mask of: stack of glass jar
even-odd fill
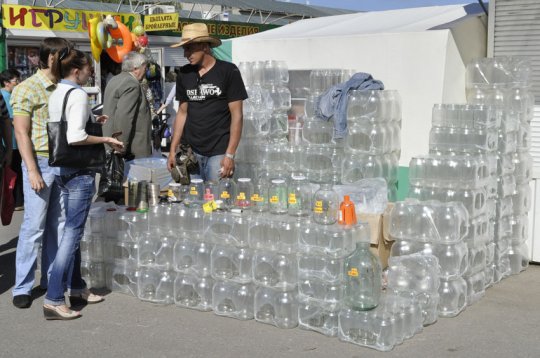
[[[312,69],[310,73],[309,92],[305,105],[305,113],[308,118],[312,118],[315,117],[321,96],[325,91],[338,84],[347,81],[354,74],[354,70],[336,69]]]
[[[292,174],[301,174],[306,176],[309,182],[320,184],[356,184],[360,179],[382,177],[388,182],[389,199],[395,200],[397,192],[397,174],[400,151],[401,104],[399,94],[395,91],[353,91],[349,93],[347,119],[348,130],[345,138],[334,138],[334,124],[332,120],[324,121],[317,117],[316,111],[320,97],[324,92],[333,86],[348,80],[353,71],[312,69],[310,76],[310,94],[306,100],[305,109],[307,117],[295,123],[294,131],[289,131],[289,138],[287,142],[288,124],[286,111],[290,105],[290,91],[286,99],[270,94],[276,89],[285,89],[288,77],[285,64],[277,61],[240,63],[239,67],[243,74],[250,97],[244,104],[244,127],[241,141],[237,152],[235,177],[252,177],[255,184],[270,185],[270,180],[278,178],[288,181]]]
[[[517,274],[528,266],[527,248],[525,242],[527,238],[527,212],[530,206],[529,185],[532,161],[529,153],[530,143],[530,121],[532,117],[533,103],[528,87],[530,67],[526,62],[510,58],[474,60],[467,68],[467,89],[468,105],[444,104],[434,106],[429,144],[430,155],[411,158],[409,169],[410,189],[409,196],[422,200],[461,201],[469,212],[469,232],[464,240],[468,247],[469,267],[464,277],[468,285],[468,304],[472,303],[482,297],[486,288],[512,273]]]
[[[272,192],[277,198],[273,206],[269,202],[267,212],[257,212],[254,205],[244,206],[243,212],[219,211],[204,214],[202,201],[192,197],[199,188],[189,189],[185,194],[190,204],[162,203],[143,213],[96,203],[91,211],[81,247],[84,259],[83,275],[91,287],[106,286],[114,291],[136,296],[141,300],[158,304],[169,304],[204,311],[213,310],[216,314],[244,320],[252,319],[282,328],[300,327],[376,349],[387,350],[421,330],[423,309],[413,291],[380,298],[381,274],[378,259],[369,253],[370,232],[367,223],[348,226],[337,224],[337,211],[328,212],[329,200],[337,200],[336,193],[324,185],[310,202],[321,211],[306,217],[300,202],[308,197],[301,184],[284,187],[279,181]],[[354,292],[366,297],[365,306],[356,307],[357,297],[346,290],[348,280],[353,276],[361,280],[370,280],[370,285],[354,286]],[[353,252],[362,255],[379,269],[360,266],[356,269],[347,268]],[[356,335],[363,324],[362,332],[368,339]],[[285,197],[290,205],[277,205]],[[376,291],[365,291],[368,286]]]
[[[464,279],[464,274],[469,271],[477,272],[485,266],[485,262],[472,262],[480,268],[469,269],[468,255],[469,251],[464,239],[468,237],[469,220],[468,213],[464,205],[460,202],[420,201],[413,199],[396,203],[390,215],[389,234],[395,241],[390,253],[394,260],[403,258],[407,263],[406,255],[416,254],[417,255],[436,256],[440,280],[435,287],[429,285],[435,292],[425,292],[426,297],[432,302],[437,309],[434,319],[427,320],[432,324],[436,319],[437,314],[443,317],[454,317],[465,309],[468,301],[468,297],[476,297],[476,292],[468,292],[468,289],[476,289],[472,283],[468,286],[470,278]],[[479,291],[484,292],[484,281],[481,279]],[[485,256],[477,257],[484,260]],[[424,285],[418,284],[419,288]]]
[[[341,163],[343,159],[343,145],[334,139],[334,125],[332,119],[328,121],[322,120],[317,116],[317,112],[321,95],[332,87],[340,83],[347,81],[354,72],[350,70],[328,69],[313,69],[310,73],[310,83],[309,94],[305,103],[305,112],[306,116],[301,123],[297,124],[301,126],[301,139],[294,150],[296,152],[293,156],[294,165],[305,174],[310,182],[321,184],[327,183],[341,184]]]
[[[347,133],[344,139],[344,157],[341,168],[341,180],[343,184],[353,184],[361,179],[368,178],[382,177],[388,182],[388,199],[394,202],[397,198],[397,176],[401,147],[401,100],[398,92],[393,90],[383,90],[379,91],[367,90],[356,90],[349,93],[347,112]]]
[[[262,159],[260,148],[269,145],[281,144],[287,146],[288,124],[288,117],[287,112],[291,106],[291,94],[288,88],[289,75],[287,66],[284,61],[271,61],[241,62],[239,66],[248,94],[248,99],[244,101],[243,110],[244,117],[242,139],[237,150],[236,165],[236,177],[249,177],[256,178],[260,174],[256,171]]]
[[[495,282],[511,274],[517,274],[528,266],[528,249],[526,244],[528,229],[528,213],[531,203],[531,196],[529,184],[531,177],[532,159],[529,152],[531,143],[531,132],[530,123],[533,117],[534,99],[530,91],[531,75],[531,64],[525,59],[508,57],[486,58],[474,60],[468,65],[466,74],[467,98],[469,103],[489,105],[494,107],[502,114],[502,122],[498,134],[498,146],[497,150],[498,162],[498,183],[496,194],[492,196],[496,202],[496,214],[493,221],[494,227],[493,235],[495,244],[493,269]]]
[[[497,189],[497,166],[496,162],[497,134],[500,122],[500,116],[493,108],[479,105],[435,105],[433,111],[432,127],[429,141],[430,155],[413,157],[410,163],[410,186],[409,196],[423,200],[439,200],[445,202],[460,201],[468,211],[468,234],[463,238],[468,248],[468,267],[463,276],[468,286],[467,304],[472,304],[482,297],[485,291],[493,282],[493,268],[492,268],[494,245],[490,227],[490,219],[495,216],[495,202],[489,200]]]

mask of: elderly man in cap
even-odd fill
[[[248,96],[239,70],[234,64],[217,59],[213,56],[211,48],[218,46],[222,43],[218,38],[210,37],[206,25],[202,23],[196,23],[183,26],[181,42],[170,47],[183,47],[185,56],[190,63],[180,68],[177,78],[176,91],[176,96],[180,104],[174,125],[173,135],[168,161],[168,167],[169,171],[176,170],[175,150],[181,142],[190,145],[194,152],[198,162],[200,177],[204,180],[217,180],[221,177],[230,177],[234,172],[235,165],[234,160],[242,130],[243,110],[242,103]],[[192,177],[198,173],[190,173]]]

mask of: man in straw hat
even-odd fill
[[[197,158],[199,166],[199,173],[189,173],[193,176],[199,174],[203,180],[217,180],[221,177],[230,177],[234,172],[235,165],[234,160],[242,130],[243,110],[242,103],[248,96],[239,70],[234,64],[217,59],[213,56],[211,48],[221,45],[221,40],[210,36],[206,25],[202,23],[193,23],[183,27],[181,42],[170,47],[183,47],[184,55],[189,62],[178,71],[176,90],[176,97],[180,104],[175,121],[172,141],[168,161],[168,167],[170,171],[176,170],[176,149],[181,141],[191,146]]]

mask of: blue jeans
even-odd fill
[[[205,156],[195,153],[194,153],[197,159],[199,167],[199,173],[190,173],[190,178],[200,178],[206,181],[213,181],[217,182],[220,178],[220,174],[221,162],[225,155]]]
[[[26,166],[22,162],[24,200],[25,210],[20,230],[16,252],[16,274],[15,285],[13,289],[13,295],[30,295],[35,278],[36,261],[40,244],[42,245],[41,266],[41,280],[40,284],[43,288],[47,288],[47,273],[50,273],[50,266],[56,255],[58,244],[58,239],[62,234],[65,221],[63,203],[60,189],[55,182],[54,169],[48,166],[48,158],[38,156],[36,160],[44,182],[46,186],[38,193],[32,189],[29,180]]]
[[[83,235],[86,221],[88,216],[93,196],[95,192],[95,172],[88,170],[81,170],[72,174],[57,176],[56,180],[62,191],[65,196],[66,218],[65,226],[63,235],[59,243],[58,251],[55,259],[52,265],[51,273],[49,279],[49,284],[44,303],[54,305],[60,305],[65,303],[64,295],[65,291],[69,288],[71,294],[79,293],[86,288],[86,284],[81,276],[81,266],[80,241]]]

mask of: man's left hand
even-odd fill
[[[220,177],[224,178],[226,177],[230,177],[234,174],[234,170],[235,166],[234,160],[228,157],[224,156],[221,162],[221,169]]]

